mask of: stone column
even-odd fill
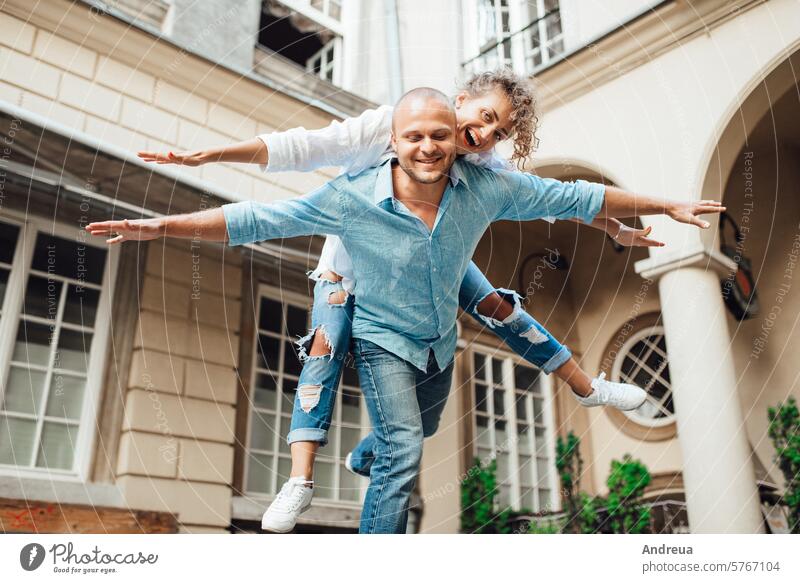
[[[763,525],[753,464],[741,407],[736,375],[730,349],[730,340],[720,282],[736,265],[717,251],[710,252],[699,245],[683,249],[677,254],[660,254],[637,263],[636,270],[644,277],[658,281],[679,440],[683,459],[683,475],[691,533],[762,533]]]

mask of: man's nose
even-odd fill
[[[432,153],[436,151],[437,147],[436,143],[430,138],[425,138],[422,142],[421,147],[422,151],[426,153]]]

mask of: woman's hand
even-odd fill
[[[619,244],[626,247],[663,247],[665,243],[649,238],[652,229],[651,225],[644,229],[632,228],[620,223],[619,230],[616,235],[611,238]]]
[[[174,152],[155,152],[141,151],[136,154],[145,162],[154,162],[158,164],[173,164],[189,166],[200,166],[208,161],[204,151],[198,150],[196,151]]]

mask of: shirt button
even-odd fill
[[[435,300],[438,301],[440,300],[440,296],[436,296]]]
[[[437,270],[436,266],[435,268],[434,266],[433,271],[436,272]]]

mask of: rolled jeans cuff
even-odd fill
[[[326,445],[328,441],[326,430],[319,428],[298,428],[289,432],[287,436],[287,443],[291,445],[294,442],[306,441],[311,442],[318,442],[322,446]]]
[[[572,357],[572,353],[566,346],[562,346],[559,351],[554,354],[549,360],[542,365],[542,370],[548,375],[559,368],[564,364]]]

